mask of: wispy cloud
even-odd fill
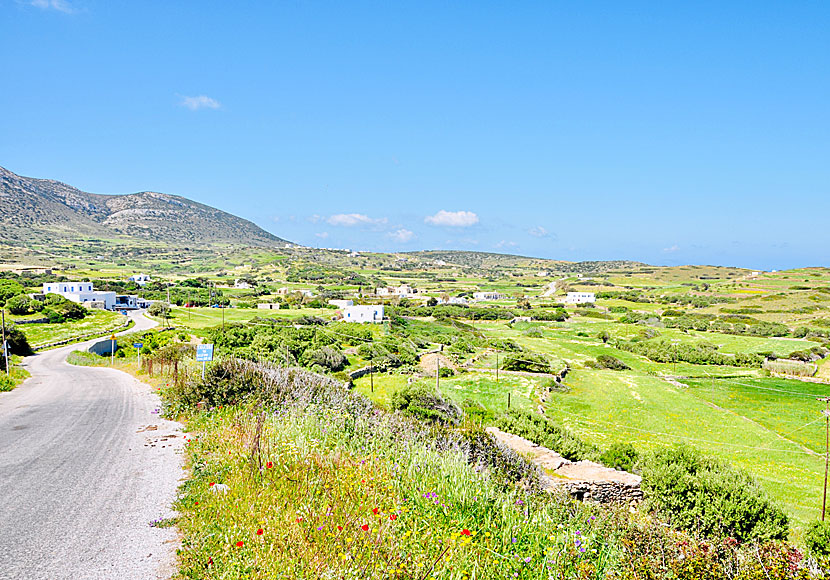
[[[547,229],[542,226],[536,226],[527,231],[532,236],[539,238],[543,238],[550,237],[551,233]]]
[[[378,218],[371,218],[367,215],[355,213],[350,213],[348,214],[336,214],[331,216],[326,220],[330,225],[339,226],[346,226],[348,227],[362,225],[379,225],[387,223],[388,219],[384,217]]]
[[[424,222],[431,225],[453,227],[468,227],[474,225],[479,222],[479,218],[476,213],[464,210],[452,212],[444,210],[440,210],[435,215],[426,217]]]
[[[391,238],[401,243],[405,243],[411,240],[414,236],[414,232],[404,228],[401,228],[388,234]]]
[[[514,248],[518,246],[516,242],[504,240],[500,241],[493,246],[498,249],[509,248]]]
[[[315,233],[314,235],[319,238],[324,239],[328,238],[329,237],[329,233],[324,231],[324,232]]]
[[[68,14],[73,13],[74,9],[68,1],[64,0],[32,0],[28,3],[32,6],[45,10],[54,10]]]
[[[193,111],[204,109],[218,109],[222,106],[218,101],[210,97],[203,95],[197,96],[181,96],[181,105]]]
[[[668,253],[672,253],[676,252],[680,249],[678,245],[677,246],[676,244],[669,247],[663,249],[663,252]]]

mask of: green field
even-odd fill
[[[89,334],[101,334],[116,330],[121,330],[125,320],[124,316],[117,313],[101,310],[93,310],[82,320],[74,320],[56,324],[28,324],[19,326],[26,336],[30,344],[35,348],[39,345],[52,343],[71,339]]]

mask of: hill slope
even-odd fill
[[[58,181],[19,176],[0,166],[0,241],[10,245],[27,246],[45,238],[72,239],[85,236],[126,239],[137,238],[156,242],[198,244],[231,243],[253,246],[271,246],[285,241],[263,230],[251,222],[214,208],[178,196],[153,192],[145,192],[123,195],[105,195],[88,193]]]

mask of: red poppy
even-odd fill
[[[209,485],[209,487],[211,487],[215,485],[215,482],[210,482]]]
[[[260,529],[257,530],[256,534],[259,535],[263,535],[264,531],[264,530],[260,528]]]
[[[365,484],[365,480],[363,478],[361,481],[362,484]]]
[[[389,519],[393,521],[397,519],[398,516],[395,514],[391,514],[389,517]]]
[[[244,544],[244,542],[242,541],[238,541],[236,544],[237,547],[242,547]]]
[[[379,507],[378,509],[377,507],[372,509],[373,514],[377,515],[379,512]]]
[[[461,531],[461,535],[471,536],[471,532],[467,529],[464,529]]]
[[[209,557],[208,562],[208,566],[212,566],[213,565],[213,561],[212,557]]]
[[[271,469],[273,467],[273,463],[269,461],[269,462],[266,463],[266,467],[267,469]]]
[[[343,529],[343,527],[339,525],[337,527],[338,531],[342,531]]]
[[[361,526],[361,529],[364,531],[368,531],[369,529],[369,525],[367,524],[365,524]]]
[[[304,518],[300,517],[296,519],[297,523],[300,523],[304,520],[302,519]]]
[[[199,505],[199,502],[197,501],[196,500],[195,505]]]

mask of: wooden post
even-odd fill
[[[825,469],[824,482],[823,499],[821,521],[825,520],[827,493],[828,471],[830,456],[830,397],[817,398],[818,401],[825,402],[826,407],[823,413],[825,417]]]
[[[5,361],[5,367],[7,376],[9,376],[10,372],[8,356],[8,348],[6,343],[5,326],[5,311],[3,308],[0,312],[2,315],[2,342],[3,354]]]

